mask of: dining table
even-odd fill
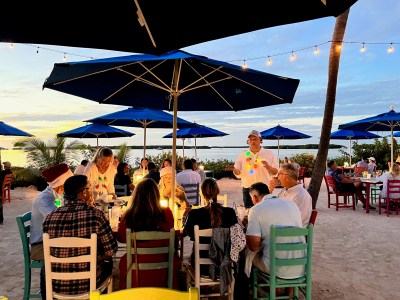
[[[366,213],[369,213],[370,205],[370,201],[371,185],[373,185],[382,184],[383,182],[379,179],[375,177],[371,178],[369,178],[359,177],[360,181],[365,185],[366,189]]]

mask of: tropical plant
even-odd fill
[[[336,97],[336,92],[342,43],[346,28],[349,13],[349,9],[336,18],[330,51],[328,71],[328,80],[326,98],[325,107],[318,150],[316,160],[308,190],[312,198],[312,206],[315,210],[323,177],[326,169],[326,165],[330,141],[330,136],[332,127],[334,112]]]
[[[28,166],[34,168],[41,170],[60,163],[66,163],[69,165],[73,165],[78,161],[77,156],[77,150],[79,150],[82,145],[78,141],[74,141],[69,144],[66,144],[66,138],[56,137],[55,139],[51,139],[48,143],[36,138],[25,138],[18,141],[14,143],[14,147],[22,147],[22,150],[27,153]]]
[[[122,143],[124,144],[119,145],[115,153],[113,154],[117,157],[120,162],[128,162],[132,159],[132,155],[129,154],[129,150],[130,152],[131,148],[127,146],[127,143]]]

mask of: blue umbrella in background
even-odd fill
[[[300,81],[299,80],[267,73],[248,68],[244,69],[240,66],[177,50],[159,56],[151,55],[133,55],[78,62],[55,64],[51,73],[44,83],[43,87],[85,98],[100,103],[144,107],[153,109],[173,111],[172,168],[176,170],[176,143],[177,115],[178,111],[235,111],[288,103],[292,102]],[[175,188],[173,188],[171,198],[175,197]],[[175,175],[172,179],[172,186],[175,186]]]
[[[394,148],[393,141],[394,131],[400,131],[400,113],[394,112],[394,106],[391,106],[389,112],[384,113],[371,117],[351,122],[339,125],[339,129],[349,129],[363,131],[391,131],[391,162],[393,165]]]
[[[8,125],[5,123],[1,121],[0,122],[0,135],[9,136],[27,136],[29,137],[34,136],[26,132],[12,126]],[[1,165],[1,146],[0,148],[0,167]]]
[[[86,121],[90,122],[110,125],[130,127],[142,127],[144,130],[143,157],[146,157],[146,146],[147,128],[173,128],[173,115],[170,114],[161,110],[156,110],[145,108],[132,107],[124,110],[108,114],[91,119]],[[182,127],[195,126],[194,123],[185,120],[180,118],[177,118],[178,127]]]
[[[302,133],[285,127],[281,126],[279,124],[276,126],[261,132],[260,133],[263,139],[272,140],[277,140],[278,142],[278,163],[279,165],[280,147],[280,143],[279,145],[280,140],[285,139],[302,139],[311,138],[311,136]]]
[[[215,137],[228,135],[228,134],[209,127],[203,125],[199,125],[196,127],[186,128],[178,130],[175,137],[183,139],[188,138],[194,138],[195,142],[195,158],[197,161],[197,148],[196,139],[199,138]],[[173,133],[164,136],[163,138],[171,138],[173,137]],[[184,139],[183,141],[183,158],[184,156]]]
[[[380,138],[382,137],[378,135],[367,131],[359,131],[353,130],[341,129],[331,133],[330,138],[332,139],[349,140],[349,161],[350,167],[352,164],[352,160],[351,162],[352,157],[351,152],[351,140],[368,139]]]
[[[136,134],[127,131],[116,128],[111,126],[100,124],[89,124],[72,130],[57,134],[58,137],[62,137],[85,138],[96,138],[96,144],[98,148],[98,138],[109,138],[126,137],[130,137]]]

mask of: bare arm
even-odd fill
[[[254,252],[258,252],[261,248],[261,237],[248,235],[246,237],[246,243],[249,249]]]

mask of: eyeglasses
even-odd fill
[[[278,176],[281,175],[288,175],[290,174],[278,172],[277,176],[278,174]]]

